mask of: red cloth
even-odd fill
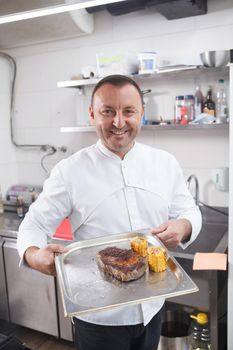
[[[69,219],[65,218],[57,228],[55,232],[52,237],[56,239],[69,240],[73,240],[73,236],[71,226]]]

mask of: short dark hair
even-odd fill
[[[128,84],[133,85],[136,89],[138,92],[141,99],[142,105],[144,105],[143,96],[142,92],[140,88],[136,82],[131,78],[127,76],[123,75],[108,75],[100,80],[95,86],[91,96],[91,104],[93,104],[93,102],[95,94],[100,87],[106,84],[110,84],[117,87],[122,87]]]

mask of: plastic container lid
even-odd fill
[[[194,96],[192,95],[185,95],[185,99],[194,99]]]

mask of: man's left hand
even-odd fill
[[[151,230],[151,233],[157,236],[163,243],[167,248],[175,248],[182,242],[188,240],[191,234],[192,228],[190,221],[186,219],[175,219],[177,220],[172,219],[174,220],[169,220],[158,227]]]

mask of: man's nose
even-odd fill
[[[115,127],[120,129],[124,127],[125,125],[125,118],[121,111],[118,111],[115,116],[114,119],[113,124]]]

